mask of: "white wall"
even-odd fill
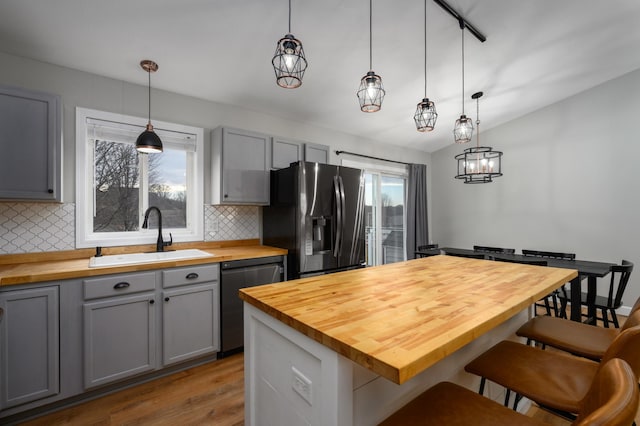
[[[640,266],[640,227],[637,222],[640,215],[640,178],[634,173],[639,169],[640,149],[640,100],[637,89],[640,85],[640,69],[506,124],[482,133],[483,143],[503,152],[503,176],[490,184],[466,185],[455,179],[456,163],[453,157],[469,146],[451,146],[432,154],[432,238],[442,246],[471,247],[475,244],[567,252],[575,252],[580,259],[618,262],[625,258]],[[631,275],[624,303],[629,307],[640,295],[640,270]]]

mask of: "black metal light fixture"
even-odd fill
[[[278,86],[285,88],[296,88],[301,86],[303,76],[308,64],[304,54],[302,43],[291,34],[291,0],[289,0],[289,20],[288,33],[278,41],[275,53],[272,60],[272,64],[274,69]]]
[[[359,88],[357,92],[361,111],[370,113],[380,111],[385,94],[385,91],[383,87],[381,77],[372,70],[372,0],[370,0],[370,29],[369,33],[370,45],[370,70],[362,77]]]
[[[464,81],[465,83],[464,74],[464,33],[465,23],[463,19],[459,19],[459,25],[461,30],[462,50],[462,113],[459,119],[456,120],[453,131],[455,143],[466,143],[471,140],[473,132],[473,127],[472,120],[464,114]]]
[[[136,143],[136,148],[138,152],[145,153],[159,153],[163,151],[163,145],[158,135],[154,131],[150,120],[151,114],[151,97],[150,76],[152,72],[156,72],[158,69],[158,64],[150,60],[141,60],[140,65],[148,74],[148,106],[149,116],[148,123],[145,130],[138,137]]]
[[[414,115],[414,120],[418,131],[423,132],[433,131],[437,118],[438,114],[437,114],[434,102],[429,100],[427,96],[427,0],[424,0],[424,51],[425,49],[424,58],[424,98],[417,105],[416,111]]]
[[[480,132],[479,107],[479,98],[483,96],[483,92],[477,92],[472,95],[472,99],[476,99],[477,109],[477,117],[476,124],[477,128],[476,137],[477,143],[475,147],[465,149],[464,152],[456,156],[457,164],[457,172],[456,179],[464,179],[464,184],[470,184],[491,183],[495,177],[502,176],[501,167],[501,161],[503,153],[499,151],[495,151],[490,147],[486,147],[480,146],[479,137]]]

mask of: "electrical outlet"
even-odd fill
[[[292,365],[292,386],[293,390],[297,393],[310,405],[312,405],[312,382],[302,373],[294,367]]]

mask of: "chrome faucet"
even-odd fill
[[[142,226],[143,230],[148,228],[148,221],[149,215],[152,210],[156,210],[158,217],[158,236],[156,246],[156,252],[164,252],[164,247],[172,245],[172,234],[170,233],[170,242],[164,242],[162,235],[162,217],[161,212],[159,208],[155,206],[150,206],[145,212],[144,216],[144,220]]]

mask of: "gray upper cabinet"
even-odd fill
[[[8,291],[0,293],[0,410],[59,394],[59,300],[58,285],[40,288]]]
[[[60,96],[23,89],[0,86],[0,159],[0,199],[53,201],[62,202],[62,176],[61,105]]]
[[[295,141],[287,140],[282,138],[274,137],[272,140],[272,169],[279,169],[288,167],[291,163],[303,160],[303,143]]]
[[[321,163],[325,164],[329,164],[329,155],[330,147],[326,145],[315,144],[309,143],[305,143],[305,156],[304,161]]]
[[[269,205],[269,173],[271,161],[270,136],[242,130],[227,128],[218,128],[213,131],[212,138],[212,161],[211,174],[212,178],[211,199],[211,204],[226,204]]]

